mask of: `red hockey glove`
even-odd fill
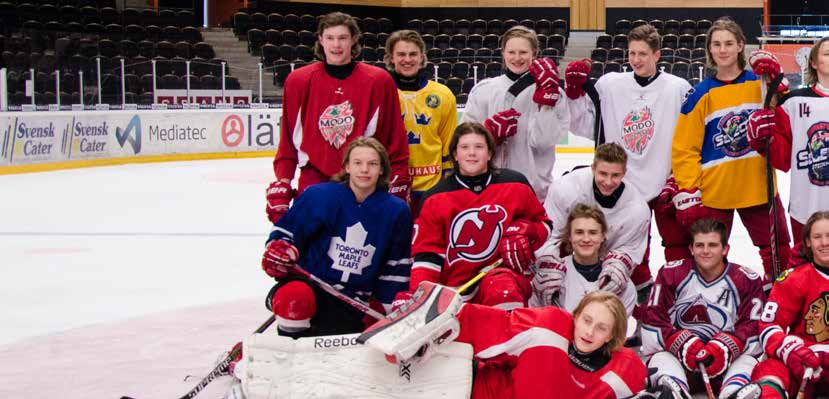
[[[286,213],[289,208],[289,205],[295,194],[294,190],[291,188],[290,183],[278,180],[271,183],[266,191],[266,212],[270,221],[274,224]]]
[[[673,198],[679,191],[678,187],[672,174],[666,181],[656,200],[654,205],[655,209],[661,213],[669,213],[675,210],[672,200]]]
[[[686,229],[690,227],[695,221],[705,217],[707,212],[701,201],[701,193],[700,189],[690,190],[681,189],[672,199],[676,211],[677,221]]]
[[[554,107],[560,98],[559,89],[559,77],[557,67],[551,59],[547,58],[540,58],[534,60],[529,68],[529,72],[536,82],[536,86],[533,98],[534,102],[542,106],[547,106]]]
[[[665,343],[668,351],[674,355],[683,365],[688,371],[696,371],[697,367],[697,355],[705,346],[702,340],[689,330],[683,329],[671,335]]]
[[[536,234],[532,233],[533,227],[531,222],[520,220],[514,220],[507,228],[501,239],[499,247],[499,252],[505,265],[517,273],[522,274],[529,269],[530,264],[535,261],[534,253],[530,239],[530,235]]]
[[[518,117],[522,114],[510,107],[510,109],[496,113],[489,118],[485,120],[484,125],[492,134],[498,144],[502,143],[508,138],[515,135],[517,132]]]
[[[390,180],[388,192],[393,195],[403,200],[408,204],[410,201],[410,194],[411,178],[401,178],[400,175],[395,175]]]
[[[767,109],[760,109],[755,111],[749,116],[747,133],[749,144],[752,148],[759,153],[764,154],[766,149],[767,144],[771,141],[776,123],[775,122],[775,111]]]
[[[599,289],[613,293],[620,297],[627,287],[629,280],[629,273],[632,268],[629,257],[623,254],[611,251],[602,262],[602,269],[599,275]]]
[[[283,240],[273,240],[267,244],[266,249],[263,255],[262,264],[263,269],[269,276],[278,280],[283,278],[289,273],[289,268],[294,267],[299,256],[297,248],[293,245]]]
[[[553,297],[558,294],[563,284],[566,273],[566,267],[562,261],[551,256],[542,256],[537,260],[535,273],[531,282],[534,294],[538,297],[542,306],[549,306],[553,305]]]
[[[570,99],[576,99],[586,94],[583,85],[588,81],[588,77],[591,70],[591,65],[589,60],[585,59],[580,61],[574,61],[569,63],[565,70],[565,81],[566,85],[565,92]]]
[[[802,376],[806,368],[811,368],[815,369],[821,365],[821,362],[817,355],[809,348],[805,346],[803,340],[799,337],[792,335],[787,335],[783,340],[775,354],[786,365],[793,375]]]
[[[697,355],[697,361],[705,364],[707,372],[711,378],[717,377],[725,372],[730,366],[735,358],[741,354],[743,346],[739,339],[729,334],[723,332],[719,332],[713,337]]]
[[[752,53],[749,58],[749,63],[756,76],[765,76],[767,83],[772,81],[784,72],[780,63],[776,56],[772,53],[765,50],[757,50]],[[774,90],[777,92],[783,92],[787,90],[788,82],[786,78],[783,78],[779,86]]]

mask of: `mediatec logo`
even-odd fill
[[[127,141],[131,145],[135,154],[141,153],[141,121],[139,115],[134,115],[124,129],[117,126],[115,132],[116,138],[122,149]],[[131,134],[134,130],[134,135]]]

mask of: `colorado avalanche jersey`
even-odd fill
[[[660,73],[651,83],[644,87],[636,82],[633,72],[604,74],[595,84],[601,103],[601,114],[606,142],[616,142],[624,147],[628,156],[626,181],[638,191],[647,202],[659,194],[671,170],[671,147],[673,136],[684,98],[692,88],[685,80],[667,73]],[[596,110],[594,105],[587,95],[570,101],[570,132],[592,140]]]
[[[536,85],[532,84],[516,95],[511,103],[507,99],[512,97],[507,91],[514,82],[505,75],[482,80],[471,89],[461,122],[477,122],[482,124],[495,113],[513,108],[521,114],[517,124],[517,133],[496,149],[494,160],[496,166],[515,170],[525,175],[535,191],[539,200],[543,200],[552,181],[552,172],[555,161],[555,147],[565,137],[569,127],[569,114],[567,102],[560,99],[555,107],[540,106],[532,100]],[[561,98],[565,97],[564,92],[560,90]]]
[[[720,277],[708,283],[700,275],[692,258],[667,263],[659,272],[649,297],[642,323],[642,354],[647,355],[666,350],[665,340],[678,331],[684,329],[689,330],[706,342],[720,331],[727,332],[741,341],[744,353],[755,356],[761,353],[758,337],[757,323],[764,305],[764,297],[760,275],[749,269],[734,263],[728,263]]]
[[[563,259],[566,270],[564,279],[557,298],[557,305],[572,313],[585,295],[599,289],[599,283],[598,279],[594,281],[587,280],[584,275],[578,272],[574,264],[572,254]],[[622,294],[619,298],[623,304],[628,315],[630,316],[636,303],[636,292],[634,284],[629,283]]]
[[[514,220],[520,219],[549,225],[549,219],[525,177],[518,172],[507,169],[501,169],[490,176],[490,180],[484,189],[478,193],[465,186],[456,175],[449,176],[426,193],[415,225],[412,252],[414,256],[411,285],[413,291],[421,281],[433,281],[453,287],[460,286],[474,276],[482,268],[499,259],[498,245],[507,226]]]
[[[294,204],[289,210],[273,227],[268,240],[281,239],[293,243],[299,252],[298,266],[347,293],[364,299],[372,297],[389,306],[397,292],[408,288],[411,261],[410,257],[412,221],[410,212],[405,202],[385,192],[376,191],[359,204],[350,188],[344,183],[323,183],[310,186],[296,199]]]
[[[344,152],[349,142],[360,136],[372,136],[385,146],[390,158],[392,169],[390,178],[408,182],[408,147],[395,83],[387,71],[357,61],[350,76],[341,80],[328,75],[322,61],[294,70],[285,81],[279,147],[273,164],[276,177],[292,179],[296,168],[310,166],[329,178],[340,171]]]

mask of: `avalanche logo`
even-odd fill
[[[624,119],[622,130],[623,141],[627,150],[639,154],[643,153],[653,135],[655,126],[650,108],[646,106],[640,109],[631,111]]]
[[[806,148],[797,152],[797,169],[807,169],[808,176],[811,183],[818,186],[825,186],[829,185],[829,122],[819,122],[812,125],[807,131],[808,141]]]
[[[721,117],[717,125],[719,132],[714,135],[713,139],[715,147],[724,151],[726,155],[733,157],[737,157],[747,154],[751,149],[748,144],[747,131],[747,121],[751,110],[744,110],[737,113],[731,112]]]
[[[496,251],[499,242],[504,230],[504,222],[508,216],[504,208],[499,205],[485,205],[479,208],[467,209],[458,214],[451,223],[449,234],[449,247],[447,251],[447,259],[450,265],[456,261],[461,259],[473,262],[483,261],[491,257]]]
[[[336,149],[340,149],[354,129],[354,120],[352,106],[350,102],[347,100],[342,103],[328,106],[323,112],[319,119],[318,125],[324,139]]]
[[[677,302],[675,305],[675,315],[679,328],[690,330],[705,341],[709,340],[712,337],[718,332],[724,330],[728,321],[727,311],[715,304],[710,304],[700,295],[688,301]]]

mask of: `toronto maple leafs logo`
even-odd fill
[[[352,132],[354,127],[355,120],[353,114],[351,102],[347,100],[342,103],[328,106],[322,113],[317,124],[324,139],[336,149],[340,149]]]
[[[499,205],[486,205],[479,208],[468,209],[458,214],[451,223],[449,234],[450,242],[447,251],[447,259],[450,264],[460,259],[475,262],[483,261],[491,257],[495,252],[504,230],[503,225],[507,217],[507,211]]]
[[[829,185],[829,122],[819,122],[812,125],[807,131],[808,140],[806,148],[797,152],[797,169],[806,169],[810,183],[819,186],[824,186]]]
[[[345,240],[335,236],[331,241],[328,251],[328,255],[333,261],[332,268],[343,272],[341,279],[342,282],[347,282],[351,274],[355,274],[362,275],[362,270],[370,265],[375,252],[375,246],[366,243],[367,232],[359,221],[346,229]]]
[[[738,157],[748,153],[751,149],[748,143],[747,130],[747,125],[748,117],[752,110],[744,110],[737,112],[730,112],[720,118],[717,124],[718,132],[712,137],[716,148],[721,148],[727,156]]]
[[[640,109],[632,111],[626,115],[623,122],[622,133],[623,141],[627,150],[638,154],[642,154],[653,136],[655,128],[653,116],[649,107],[646,106]]]

